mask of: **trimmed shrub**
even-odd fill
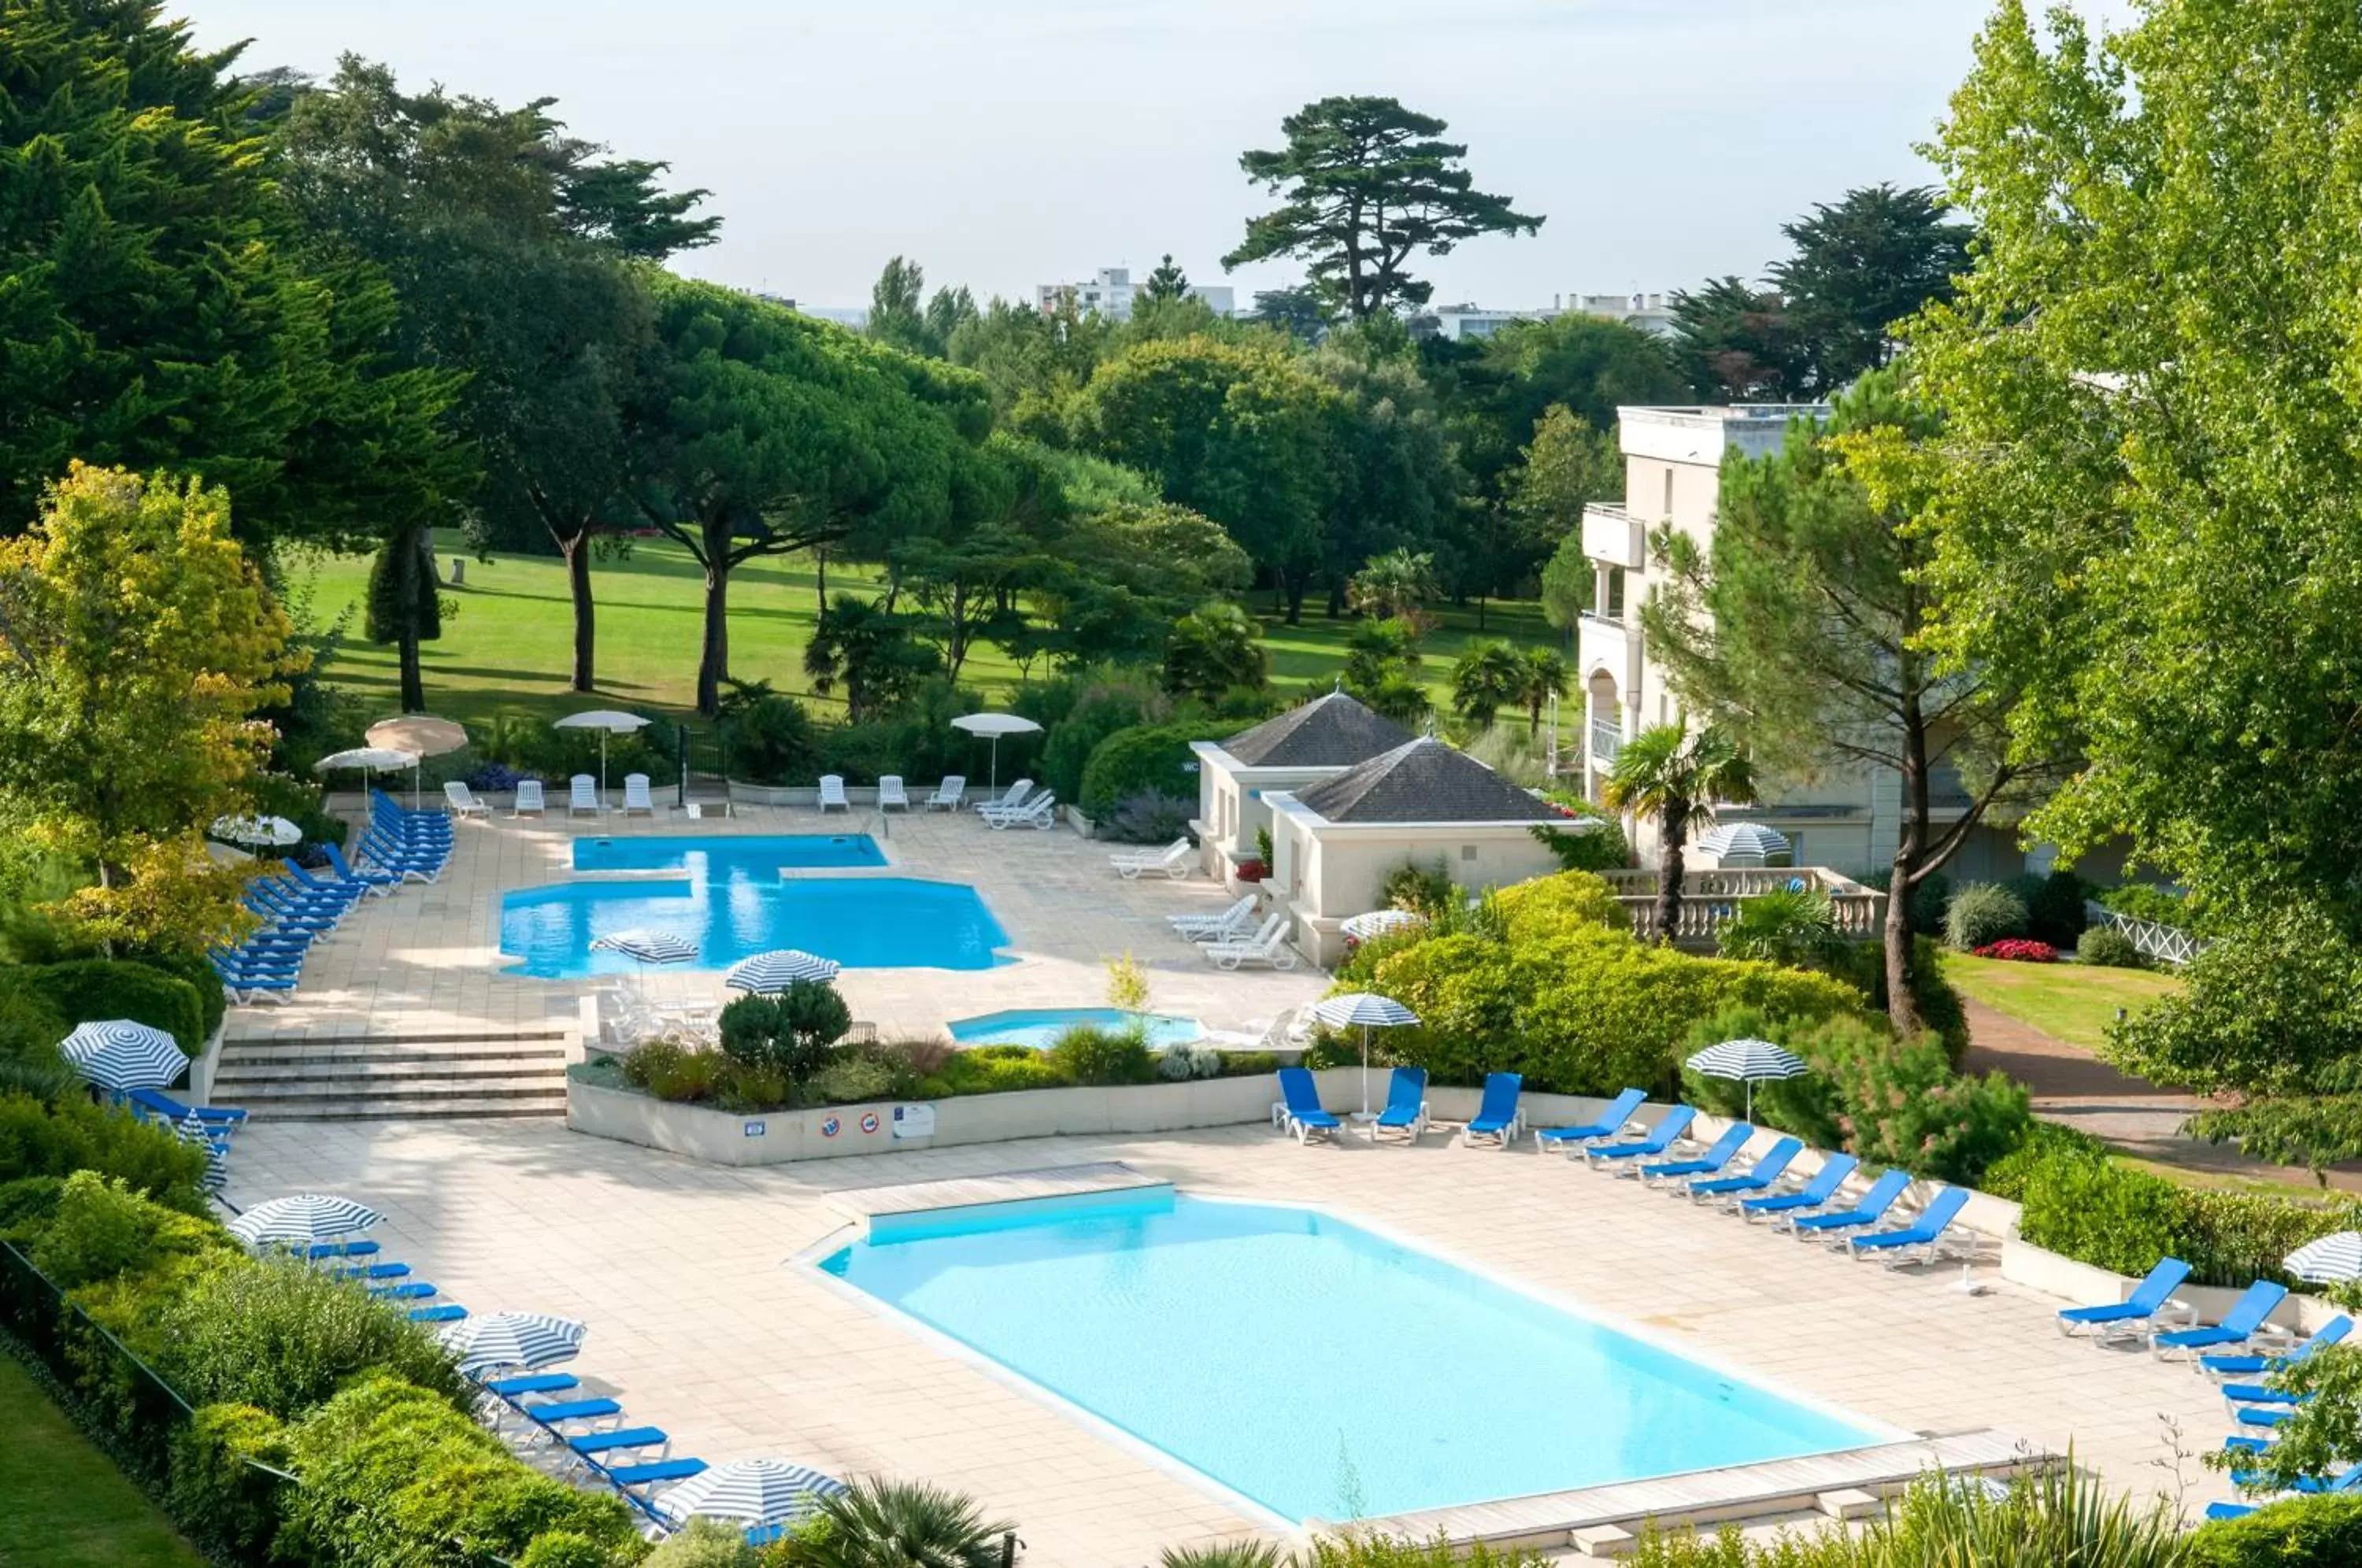
[[[2085,905],[2097,889],[2071,870],[2057,869],[2045,876],[2027,874],[2011,879],[2007,886],[2023,900],[2028,915],[2025,934],[2058,948],[2071,947],[2088,924]]]
[[[2004,1171],[2020,1187],[2021,1234],[2030,1243],[2114,1272],[2138,1276],[2163,1256],[2177,1255],[2191,1264],[2195,1284],[2239,1286],[2257,1278],[2281,1279],[2280,1260],[2307,1241],[2362,1224],[2362,1202],[2322,1206],[2265,1196],[2189,1188],[2129,1166],[2088,1148],[2062,1147]]]
[[[726,1525],[712,1519],[693,1518],[687,1526],[663,1540],[644,1562],[643,1568],[749,1568],[758,1561],[756,1551],[746,1544],[745,1527]]]
[[[2190,1568],[2347,1568],[2362,1562],[2362,1496],[2330,1495],[2297,1498],[2272,1504],[2241,1519],[2206,1522],[2189,1538]]]
[[[2146,967],[2146,963],[2131,937],[2113,926],[2096,925],[2085,929],[2076,944],[2077,960],[2087,966],[2117,967],[2136,969]]]
[[[187,1535],[237,1562],[266,1562],[279,1526],[275,1478],[251,1467],[257,1463],[286,1474],[293,1465],[285,1427],[274,1417],[250,1405],[218,1404],[203,1406],[171,1433],[166,1502],[173,1520]]]
[[[95,1020],[130,1019],[171,1032],[187,1055],[198,1055],[206,1038],[205,1011],[195,988],[189,981],[139,961],[88,958],[0,970],[0,987],[23,988],[58,1016],[65,1026]]]
[[[847,1052],[812,1076],[805,1087],[807,1099],[813,1104],[828,1105],[902,1099],[917,1087],[917,1076],[907,1064],[874,1052]]]
[[[198,952],[152,949],[124,955],[125,959],[187,981],[197,996],[200,1010],[198,1043],[189,1054],[193,1055],[202,1051],[204,1043],[224,1021],[228,999],[218,976],[204,955]]]
[[[1065,1071],[1032,1048],[1016,1045],[988,1045],[954,1052],[919,1084],[916,1092],[920,1098],[937,1099],[964,1095],[1072,1087],[1073,1081]]]
[[[111,1179],[83,1169],[63,1181],[55,1205],[28,1254],[35,1266],[56,1284],[69,1289],[116,1276],[144,1265],[154,1254],[159,1218],[170,1212],[146,1201],[117,1177]]]
[[[815,781],[820,772],[820,741],[806,708],[791,698],[767,692],[725,709],[721,729],[728,776],[756,785],[777,786]]]
[[[852,1027],[849,1007],[830,984],[800,979],[775,996],[750,995],[734,999],[723,1010],[719,1022],[722,1049],[739,1063],[773,1067],[797,1087],[830,1062],[832,1046]]]
[[[1084,813],[1095,820],[1111,813],[1123,800],[1143,793],[1157,793],[1194,801],[1198,795],[1197,763],[1190,743],[1220,737],[1231,726],[1200,722],[1137,726],[1110,735],[1092,751],[1081,775],[1077,803]]]
[[[1109,673],[1072,679],[1076,689],[1070,693],[1062,690],[1063,681],[1053,681],[1021,694],[1015,706],[1021,713],[1044,724],[1046,731],[1036,770],[1041,782],[1065,801],[1081,801],[1085,768],[1098,745],[1118,733],[1162,721],[1170,713],[1170,703],[1144,675]],[[1057,699],[1070,695],[1072,702],[1060,710]],[[1018,758],[1004,754],[1003,764],[1013,764]]]
[[[455,1411],[466,1409],[468,1394],[453,1362],[427,1327],[409,1321],[402,1308],[370,1297],[362,1286],[287,1260],[244,1260],[204,1276],[160,1315],[163,1346],[159,1372],[192,1403],[235,1403],[253,1406],[289,1420],[326,1400],[347,1380],[365,1369],[379,1368]]]
[[[35,1176],[63,1176],[83,1169],[121,1178],[133,1189],[162,1204],[192,1214],[206,1211],[203,1187],[207,1158],[203,1148],[182,1142],[166,1129],[141,1121],[126,1112],[72,1097],[51,1104],[20,1092],[0,1092],[0,1183]]]
[[[1109,1030],[1079,1023],[1062,1032],[1045,1055],[1050,1065],[1074,1084],[1087,1086],[1142,1084],[1156,1080],[1155,1062],[1141,1032],[1135,1029]]]
[[[1185,833],[1196,809],[1195,800],[1158,791],[1144,791],[1123,798],[1105,819],[1095,822],[1098,837],[1115,842],[1132,844],[1168,844]]]
[[[1990,882],[1966,885],[1954,894],[1946,911],[1945,927],[1948,944],[1965,953],[2002,939],[2024,935],[2027,928],[2027,911],[2022,900],[2006,887]]]

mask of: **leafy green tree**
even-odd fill
[[[1540,578],[1540,600],[1545,618],[1551,624],[1571,633],[1579,624],[1582,615],[1594,610],[1597,590],[1597,569],[1584,550],[1580,530],[1565,536],[1544,566]]]
[[[2104,39],[2061,8],[2037,31],[2020,3],[1998,6],[1934,149],[1953,201],[1980,231],[1978,266],[1910,334],[1917,387],[1945,417],[1928,524],[1935,535],[1933,650],[1948,663],[1989,672],[2025,692],[2012,716],[2014,759],[2081,755],[2083,764],[2026,828],[2071,853],[2122,832],[2155,864],[2235,920],[2291,903],[2313,905],[2350,933],[2361,927],[2362,756],[2351,743],[2362,707],[2350,675],[2362,658],[2362,450],[2349,439],[2362,390],[2354,374],[2355,280],[2362,275],[2362,187],[2350,179],[2345,102],[2362,89],[2362,18],[2326,9],[2159,0]]]
[[[1489,726],[1499,708],[1521,701],[1526,675],[1522,659],[1507,644],[1494,640],[1471,641],[1454,662],[1451,678],[1453,710],[1462,719],[1478,729]]]
[[[1935,545],[1923,526],[1931,420],[1903,397],[1897,371],[1873,372],[1838,400],[1826,431],[1799,422],[1779,450],[1755,461],[1735,456],[1725,465],[1716,526],[1708,546],[1664,526],[1650,540],[1658,587],[1639,614],[1648,640],[1688,710],[1747,730],[1754,754],[1789,776],[1810,777],[1834,763],[1897,774],[1902,796],[1884,938],[1888,992],[1898,1028],[1914,1031],[1910,895],[1948,866],[1970,836],[2059,770],[2023,753],[2011,757],[2008,725],[2018,698],[2003,668],[1981,665],[1947,672],[1917,643],[1924,625],[1947,607],[1926,577]],[[1970,782],[1970,807],[1945,823],[1936,819],[1935,773],[1950,768]]]
[[[1789,321],[1811,362],[1810,385],[1825,397],[1893,358],[1894,328],[1929,303],[1950,298],[1955,277],[1970,271],[1970,226],[1946,220],[1946,204],[1932,188],[1901,189],[1883,183],[1849,191],[1836,204],[1818,204],[1809,215],[1782,227],[1794,252],[1771,267],[1769,280],[1787,301]]]
[[[1522,462],[1504,473],[1502,485],[1510,516],[1518,522],[1530,548],[1551,551],[1571,536],[1579,536],[1586,503],[1619,499],[1624,490],[1623,462],[1613,440],[1561,403],[1546,408],[1522,454]]]
[[[950,335],[945,352],[954,363],[975,370],[986,381],[995,418],[1013,431],[1033,436],[1065,436],[1064,405],[1088,380],[1112,342],[1114,327],[1100,315],[1082,314],[1069,292],[1048,311],[995,297],[981,313],[962,322]]]
[[[924,312],[924,271],[918,263],[899,255],[889,259],[873,286],[866,330],[869,336],[911,353],[926,352],[926,325]]]
[[[1175,623],[1165,643],[1160,682],[1167,694],[1177,699],[1194,697],[1211,703],[1238,689],[1260,690],[1268,683],[1268,657],[1258,639],[1259,628],[1237,605],[1218,600],[1202,606]]]
[[[1543,710],[1552,699],[1563,699],[1571,690],[1572,674],[1563,658],[1555,649],[1529,647],[1522,654],[1518,700],[1527,708],[1529,738],[1538,734]]]
[[[1240,164],[1253,183],[1285,198],[1281,207],[1250,220],[1243,242],[1222,259],[1225,269],[1282,256],[1306,259],[1309,282],[1333,306],[1360,322],[1396,307],[1426,304],[1432,287],[1404,271],[1413,255],[1444,256],[1462,241],[1491,234],[1536,234],[1544,219],[1515,212],[1508,197],[1478,192],[1462,163],[1467,147],[1440,140],[1447,122],[1407,109],[1396,98],[1333,95],[1312,104],[1283,120],[1284,149],[1245,152]]]
[[[728,289],[662,275],[654,280],[658,351],[656,372],[639,381],[627,420],[632,498],[650,524],[683,545],[705,575],[705,618],[696,695],[701,713],[716,713],[728,663],[728,574],[749,558],[802,549],[838,548],[876,560],[908,538],[956,532],[1006,508],[1001,474],[977,453],[989,416],[983,384],[963,370],[905,355]]]
[[[911,617],[886,609],[880,602],[840,592],[820,616],[802,659],[816,693],[825,697],[843,688],[849,722],[857,723],[900,706],[942,667],[934,649],[912,637]]]
[[[432,535],[421,525],[391,532],[372,561],[367,585],[363,634],[372,642],[396,646],[399,669],[399,700],[405,713],[425,711],[420,645],[441,637],[444,606],[439,588]]]
[[[1426,718],[1431,707],[1421,675],[1423,661],[1417,627],[1398,619],[1360,621],[1349,635],[1341,687],[1372,710],[1405,725],[1416,724]]]
[[[1335,483],[1322,518],[1315,570],[1327,591],[1329,614],[1340,615],[1348,604],[1352,577],[1374,558],[1396,550],[1429,551],[1444,534],[1461,495],[1462,474],[1438,401],[1419,372],[1414,347],[1403,327],[1388,316],[1366,325],[1343,326],[1303,359],[1304,367],[1337,392],[1343,401],[1331,406],[1329,444]]]
[[[1399,620],[1417,629],[1433,624],[1424,608],[1438,593],[1432,553],[1398,549],[1371,558],[1347,587],[1348,604],[1358,613]]]
[[[1185,271],[1175,264],[1171,253],[1164,253],[1157,268],[1152,271],[1145,282],[1144,293],[1147,299],[1159,302],[1182,300],[1188,297],[1189,286]]]
[[[1028,603],[1047,624],[1034,637],[1035,646],[1052,654],[1061,668],[1079,668],[1105,660],[1133,661],[1160,656],[1166,626],[1215,597],[1235,595],[1250,584],[1253,569],[1245,554],[1220,525],[1187,508],[1164,502],[1120,502],[1079,513],[1060,539],[1053,564],[1028,594]]]
[[[1302,344],[1314,345],[1321,341],[1334,322],[1332,307],[1319,291],[1304,284],[1275,290],[1258,291],[1253,296],[1253,321],[1278,330]]]
[[[1697,291],[1676,291],[1672,297],[1675,355],[1698,398],[1736,403],[1792,402],[1812,391],[1813,370],[1808,351],[1784,297],[1778,291],[1754,288],[1734,275],[1707,281]]]
[[[1692,731],[1680,724],[1661,724],[1644,729],[1623,744],[1602,794],[1603,802],[1613,810],[1656,821],[1660,836],[1660,885],[1652,922],[1659,941],[1671,944],[1678,933],[1687,839],[1694,831],[1711,823],[1715,803],[1746,804],[1757,794],[1754,767],[1734,737],[1720,726],[1709,725]]]

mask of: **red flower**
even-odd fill
[[[1973,955],[1994,959],[2039,963],[2054,963],[2058,956],[2057,949],[2047,943],[2027,939],[2003,939],[1972,949]]]

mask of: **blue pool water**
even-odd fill
[[[953,1039],[964,1044],[1009,1043],[1045,1050],[1065,1030],[1080,1023],[1115,1029],[1145,1020],[1148,1043],[1153,1050],[1198,1040],[1205,1033],[1199,1020],[1171,1015],[1136,1013],[1111,1008],[1069,1008],[1005,1011],[953,1021],[948,1026]]]
[[[1312,1209],[1209,1201],[1164,1191],[951,1211],[874,1221],[872,1235],[822,1260],[822,1268],[1291,1520],[1368,1517],[1857,1447],[1891,1434],[1789,1400]],[[1642,1265],[1603,1258],[1601,1268]]]
[[[721,969],[756,952],[799,947],[849,967],[989,968],[1008,937],[973,887],[901,878],[780,878],[781,867],[881,867],[886,859],[866,834],[701,837],[649,836],[577,839],[574,867],[582,871],[679,872],[679,878],[647,877],[564,883],[505,894],[501,916],[501,950],[522,962],[512,971],[551,979],[635,971],[639,965],[624,955],[590,952],[590,943],[602,935],[636,927],[664,928],[701,944],[697,968]]]

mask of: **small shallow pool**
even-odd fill
[[[511,971],[550,979],[636,971],[639,964],[624,955],[590,950],[598,937],[642,926],[672,932],[698,944],[697,969],[720,969],[759,952],[793,947],[833,959],[845,967],[987,968],[1004,961],[996,952],[1009,938],[979,894],[968,885],[895,877],[781,877],[781,869],[883,867],[887,859],[868,835],[626,836],[577,839],[573,862],[579,871],[642,873],[511,891],[502,900],[501,952],[519,961]]]
[[[962,1044],[1011,1043],[1046,1050],[1065,1030],[1082,1024],[1116,1030],[1144,1022],[1149,1047],[1158,1050],[1203,1038],[1203,1024],[1195,1018],[1129,1011],[1111,1008],[1067,1008],[1006,1011],[952,1021],[948,1027],[954,1040]]]
[[[1202,1199],[1161,1189],[876,1218],[868,1236],[820,1261],[822,1270],[1289,1520],[1365,1518],[1848,1449],[1898,1436],[1837,1410],[1810,1407],[1316,1210]],[[1600,1267],[1648,1268],[1646,1259],[1600,1259]]]

